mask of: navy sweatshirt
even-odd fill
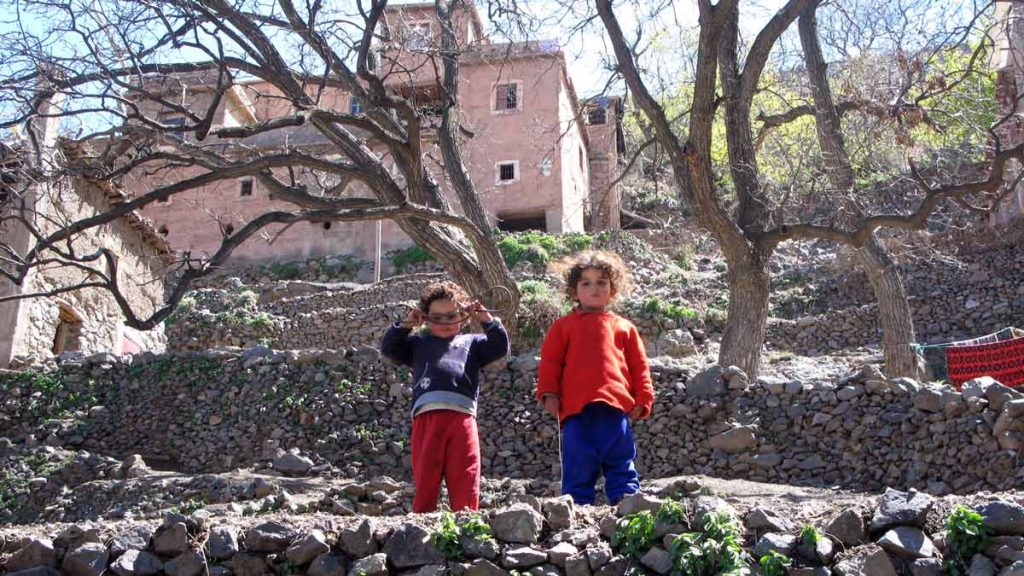
[[[479,388],[479,374],[482,367],[509,354],[510,348],[509,337],[499,319],[483,324],[484,334],[459,334],[449,339],[439,338],[428,332],[416,334],[396,323],[389,328],[382,340],[381,351],[383,355],[399,364],[413,367],[413,416],[425,405],[435,403],[457,407],[468,413],[475,415]]]

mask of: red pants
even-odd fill
[[[445,480],[449,494],[450,506],[453,511],[465,509],[478,510],[479,504],[480,454],[477,426],[474,416],[453,410],[430,410],[414,417],[412,436],[412,461],[415,492],[412,509],[416,514],[436,511],[440,492],[441,479]]]

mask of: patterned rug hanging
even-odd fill
[[[982,376],[990,376],[1004,385],[1013,387],[1024,386],[1024,336],[1001,341],[976,344],[950,346],[946,348],[947,372],[948,378],[958,388],[966,381]]]

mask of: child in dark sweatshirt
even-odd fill
[[[393,361],[413,368],[413,403],[412,460],[415,491],[413,511],[419,513],[435,511],[437,506],[442,478],[447,483],[451,510],[479,508],[480,454],[476,415],[480,371],[482,367],[507,355],[510,349],[509,337],[499,319],[495,318],[477,301],[472,302],[460,287],[450,282],[428,284],[422,293],[418,308],[411,311],[404,320],[391,326],[383,338],[380,352]],[[484,334],[460,334],[462,327],[470,315],[483,325]],[[418,333],[412,331],[425,321],[429,330]]]

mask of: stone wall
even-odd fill
[[[0,434],[121,457],[140,452],[149,463],[188,471],[220,471],[262,463],[280,448],[299,450],[340,467],[348,477],[383,473],[407,477],[410,393],[408,370],[383,362],[369,349],[347,354],[336,352],[274,352],[254,348],[240,355],[220,352],[158,356],[143,354],[124,364],[109,354],[78,363],[65,362],[52,375],[6,373],[0,380],[4,401],[0,421]],[[967,386],[964,393],[922,386],[908,380],[887,381],[873,367],[839,382],[761,380],[749,386],[741,373],[727,379],[716,369],[690,380],[680,369],[654,365],[657,399],[652,419],[637,423],[638,467],[645,478],[695,473],[776,482],[849,486],[864,490],[905,485],[938,493],[1016,487],[1024,476],[1016,457],[1024,431],[1024,402],[1018,393],[997,385]],[[479,421],[485,476],[558,479],[557,427],[533,400],[536,359],[522,355],[485,373]]]
[[[1024,282],[1001,278],[967,290],[957,290],[950,286],[929,296],[910,299],[917,340],[924,343],[936,343],[971,338],[995,332],[1009,326],[1024,326]],[[809,355],[864,346],[879,346],[881,341],[877,303],[857,307],[834,310],[817,316],[810,316],[795,320],[771,319],[768,325],[768,341],[778,347]]]

